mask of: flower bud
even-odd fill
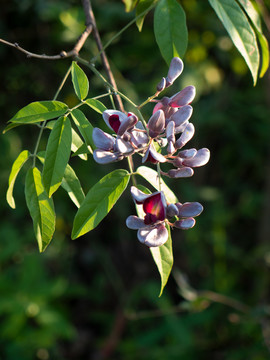
[[[162,133],[165,127],[165,118],[164,113],[162,110],[158,110],[151,116],[148,122],[149,134],[150,137],[154,138],[157,136]]]
[[[123,156],[120,154],[114,153],[107,151],[100,150],[96,149],[93,153],[93,157],[96,162],[100,164],[107,164],[113,162],[119,161],[123,159]]]
[[[98,128],[94,128],[92,134],[93,141],[95,145],[98,149],[107,150],[112,150],[115,142],[115,138],[109,134],[108,134],[104,132],[100,129]]]
[[[209,161],[210,157],[210,153],[209,149],[205,148],[201,148],[203,149],[199,149],[194,157],[186,159],[184,159],[183,164],[183,165],[193,167],[199,167],[204,165]]]
[[[172,169],[168,171],[168,176],[172,178],[182,178],[191,177],[194,173],[193,169],[189,167],[181,167],[183,168],[176,169]]]
[[[172,107],[180,107],[188,104],[191,103],[195,96],[196,91],[194,86],[190,85],[192,86],[188,86],[170,98],[170,100],[169,105]]]
[[[185,128],[185,129],[178,140],[175,143],[175,148],[178,149],[182,148],[193,136],[195,132],[195,128],[193,124],[192,123],[188,123],[188,124]]]
[[[156,88],[158,92],[160,92],[164,90],[166,85],[166,78],[165,80],[164,76],[158,84]]]
[[[167,87],[173,84],[174,81],[179,77],[183,70],[184,65],[183,64],[182,60],[178,57],[174,57],[171,61],[168,73],[166,79],[166,87]]]
[[[189,229],[193,227],[194,227],[196,222],[194,218],[190,217],[191,218],[182,219],[175,222],[174,221],[174,226],[180,229],[185,230]]]
[[[175,216],[178,216],[178,209],[176,205],[174,204],[170,204],[167,206],[167,210],[166,213],[168,218],[171,218]]]

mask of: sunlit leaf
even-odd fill
[[[126,188],[130,178],[129,173],[125,170],[119,169],[108,174],[98,182],[90,189],[76,215],[74,221],[72,233],[72,239],[75,239],[90,231],[96,227],[109,212],[115,204]]]
[[[50,242],[52,238],[55,228],[55,216],[54,209],[53,200],[49,198],[46,192],[42,183],[40,171],[36,168],[30,168],[26,176],[25,193],[27,206],[33,221],[34,231],[37,239],[40,252],[44,251]]]
[[[246,13],[254,27],[261,50],[261,65],[259,77],[263,77],[269,66],[269,49],[268,42],[266,38],[263,34],[261,24],[260,15],[255,8],[250,0],[238,0],[243,9]]]
[[[140,166],[136,171],[136,173],[143,177],[146,180],[155,188],[160,191],[159,187],[159,184],[158,173],[154,170],[150,168],[145,166]],[[161,181],[161,189],[164,193],[166,198],[169,203],[175,203],[178,201],[177,198],[170,188],[166,185],[162,178]]]
[[[42,173],[42,178],[45,190],[46,190],[50,197],[58,188],[61,184],[64,173],[69,159],[71,148],[71,125],[68,117],[62,117],[57,120],[54,126],[49,137],[46,150],[43,172]]]
[[[84,145],[85,145],[80,137],[74,129],[72,127],[72,138],[71,151],[75,153],[74,154]],[[87,160],[88,157],[87,156],[86,152],[84,153],[75,154],[77,155],[83,160]],[[88,150],[87,152],[89,152]]]
[[[243,57],[252,75],[254,84],[255,85],[257,81],[258,71],[260,59],[259,52],[257,45],[256,37],[255,33],[246,16],[244,12],[238,3],[234,0],[209,0],[209,2],[215,11],[231,38],[234,44]]]
[[[86,117],[82,111],[78,109],[74,109],[71,113],[72,118],[74,122],[84,139],[86,144],[90,147],[90,152],[92,152],[92,149],[96,149],[92,138],[93,127]]]
[[[103,103],[96,99],[94,99],[88,98],[90,99],[86,99],[84,103],[88,105],[90,107],[97,112],[101,114],[106,110],[107,110],[106,106]]]
[[[15,209],[15,201],[13,197],[13,190],[15,181],[18,174],[25,163],[29,158],[30,154],[28,150],[23,150],[25,151],[22,151],[14,162],[12,166],[11,172],[9,178],[9,185],[6,196],[7,201],[10,206],[10,207]]]
[[[89,88],[89,84],[88,79],[86,75],[82,69],[78,66],[76,62],[73,61],[72,64],[71,73],[73,86],[76,94],[79,99],[81,100],[85,99],[88,94]]]
[[[62,182],[61,186],[66,190],[70,198],[78,208],[79,208],[83,201],[85,197],[84,193],[79,180],[76,174],[72,168],[69,164],[67,164],[62,181]]]
[[[165,286],[167,282],[172,269],[173,263],[173,256],[172,241],[171,237],[170,226],[166,225],[167,230],[169,235],[167,240],[166,243],[161,246],[157,247],[151,247],[150,250],[159,272],[161,280],[161,286],[159,296],[161,296],[163,292]]]
[[[175,0],[160,0],[157,5],[155,9],[154,18],[154,29],[155,37],[161,53],[163,57],[169,65],[172,58],[176,56],[182,58],[184,55],[187,47],[188,39],[188,33],[186,23],[186,18],[185,13],[183,9],[179,3]]]
[[[128,12],[132,11],[136,6],[138,2],[138,0],[122,0],[125,5],[125,11]]]
[[[31,103],[24,107],[16,113],[14,117],[9,121],[19,123],[34,123],[43,121],[53,119],[60,116],[65,114],[68,108],[67,104],[57,101],[40,101]]]
[[[82,156],[87,157],[87,154],[92,154],[92,149],[84,143],[73,153],[72,157],[76,156],[80,156],[80,157]]]
[[[136,21],[136,25],[137,25],[139,31],[143,30],[142,29],[145,17],[147,15],[148,11],[145,10],[149,9],[149,12],[152,8],[152,5],[158,1],[156,0],[140,0],[136,8],[136,17],[138,17]],[[141,16],[140,16],[143,12],[145,14]]]

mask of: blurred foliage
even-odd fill
[[[205,208],[194,229],[173,234],[176,275],[170,279],[162,297],[158,299],[159,279],[148,249],[137,242],[135,233],[125,228],[125,218],[134,211],[127,191],[112,212],[94,231],[75,241],[70,240],[71,223],[76,209],[62,189],[56,194],[57,230],[54,240],[43,255],[38,252],[24,198],[22,181],[25,171],[20,174],[15,185],[16,211],[9,209],[5,201],[9,170],[13,161],[23,148],[33,149],[38,132],[36,126],[19,127],[1,136],[0,147],[1,219],[0,240],[0,360],[54,359],[59,360],[102,359],[193,360],[264,360],[269,358],[270,336],[269,270],[270,262],[269,230],[270,174],[270,142],[269,73],[253,88],[246,66],[207,2],[196,0],[182,0],[182,4],[186,12],[189,32],[189,42],[183,75],[173,86],[168,95],[187,85],[193,84],[198,88],[193,118],[197,130],[192,144],[197,147],[207,146],[211,151],[211,161],[206,167],[197,170],[193,178],[180,180],[172,186],[181,201],[201,201]],[[84,26],[83,12],[77,1],[2,0],[0,30],[4,38],[37,53],[55,54],[70,49]],[[69,60],[51,62],[28,58],[14,49],[0,45],[1,68],[0,81],[1,130],[16,111],[31,101],[51,99],[69,65]],[[107,52],[115,76],[121,90],[138,103],[153,93],[157,82],[168,70],[154,41],[152,29],[153,18],[151,14],[146,17],[143,32],[139,33],[134,25],[113,42]],[[119,1],[96,0],[92,3],[104,44],[132,18],[133,13],[125,13],[123,4]],[[86,162],[74,157],[72,161],[86,191],[100,178],[116,166],[98,167],[91,158]],[[76,101],[70,80],[58,99],[73,105]],[[90,80],[90,93],[94,96],[103,92],[101,83],[85,68]],[[89,59],[98,52],[90,37],[81,55]],[[102,118],[88,108],[89,119],[105,130]],[[226,297],[207,296],[206,290],[221,294]],[[148,105],[144,111],[150,115],[152,106]],[[183,277],[186,281],[179,281],[179,272]],[[227,302],[228,298],[239,302]]]

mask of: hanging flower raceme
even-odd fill
[[[198,216],[204,210],[201,204],[197,202],[188,202],[183,204],[179,203],[173,204],[167,204],[164,193],[161,191],[150,194],[145,194],[134,186],[131,186],[131,194],[137,206],[140,207],[144,214],[144,219],[134,215],[130,216],[126,219],[126,223],[127,227],[134,230],[138,230],[137,233],[138,240],[149,247],[155,247],[163,245],[168,239],[168,232],[166,225],[185,230],[192,228],[195,224],[195,220],[194,217]],[[173,219],[175,221],[170,223],[169,219]]]

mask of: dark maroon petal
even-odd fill
[[[115,114],[113,115],[111,115],[108,120],[111,127],[115,132],[116,133],[117,133],[121,123],[119,119],[119,116]]]
[[[179,217],[187,217],[187,218],[191,217],[195,217],[199,215],[200,215],[203,210],[203,206],[198,202],[187,202],[183,204],[179,210]]]
[[[129,216],[126,220],[126,226],[130,229],[137,230],[142,228],[145,227],[145,223],[144,223],[143,219],[140,218],[136,216]]]
[[[170,98],[166,97],[163,97],[155,106],[153,110],[153,114],[159,110],[165,108],[163,107],[167,106],[170,101]]]
[[[153,194],[143,201],[143,209],[146,214],[148,214],[155,215],[156,219],[156,221],[159,220],[163,221],[165,219],[166,213],[166,208],[164,205],[164,203],[162,197],[161,192],[159,192]]]
[[[195,87],[193,86],[188,86],[173,96],[171,98],[169,104],[172,107],[179,107],[190,104],[191,103],[195,96],[196,92]]]
[[[186,230],[191,228],[194,227],[194,226],[196,222],[194,218],[190,217],[191,218],[188,218],[176,221],[174,224],[174,226],[180,229]]]
[[[172,178],[182,178],[191,177],[194,173],[193,169],[189,167],[184,167],[182,168],[176,169],[172,169],[168,171],[168,176]]]
[[[199,150],[193,158],[185,159],[183,162],[184,165],[192,167],[199,167],[204,165],[209,161],[210,157],[210,153],[209,149],[205,148],[203,148]]]
[[[155,247],[163,245],[168,239],[168,232],[166,228],[163,224],[159,224],[154,227],[139,229],[137,233],[138,240],[149,247]]]

